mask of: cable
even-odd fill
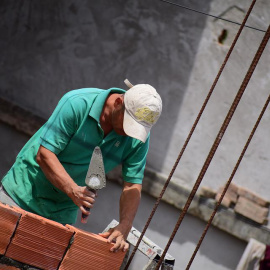
[[[181,8],[185,9],[201,14],[211,17],[228,22],[235,24],[240,26],[241,24],[237,22],[231,20],[225,19],[221,17],[210,14],[200,11],[187,7],[182,5],[165,0],[159,0],[161,1],[169,4],[174,5]],[[245,27],[262,32],[267,32],[264,30],[260,29],[246,25],[243,27]]]

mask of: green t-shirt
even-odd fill
[[[145,144],[134,138],[126,136],[122,136],[112,131],[104,138],[104,134],[99,122],[100,115],[104,104],[107,98],[110,93],[125,93],[123,89],[113,88],[108,90],[104,90],[93,88],[85,88],[71,91],[64,95],[49,119],[33,136],[26,144],[18,155],[14,164],[2,180],[2,184],[8,193],[19,206],[26,210],[56,221],[63,223],[72,223],[76,222],[77,212],[78,208],[67,195],[52,185],[46,178],[36,161],[36,155],[38,150],[41,145],[55,153],[62,165],[74,181],[81,186],[85,186],[85,178],[93,151],[96,146],[100,147],[103,155],[104,165],[106,173],[116,167],[117,165],[122,164],[122,172],[124,181],[132,183],[142,183],[149,144],[149,136]]]

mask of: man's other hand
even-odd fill
[[[107,242],[110,243],[114,243],[113,247],[109,250],[112,252],[118,252],[119,250],[126,251],[128,250],[129,246],[129,245],[125,240],[128,234],[124,228],[124,227],[119,224],[115,227],[111,229],[107,232],[101,233],[99,235],[105,238],[107,238]]]

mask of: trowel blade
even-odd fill
[[[94,150],[91,158],[87,174],[85,180],[85,184],[86,184],[88,188],[93,189],[95,190],[104,188],[106,185],[106,180],[104,166],[102,154],[100,147],[96,146]]]

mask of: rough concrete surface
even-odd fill
[[[50,114],[61,96],[66,92],[73,89],[84,87],[92,87],[109,88],[115,86],[125,88],[123,81],[127,76],[133,84],[145,82],[152,84],[158,89],[164,101],[163,114],[153,133],[151,140],[151,150],[149,154],[149,165],[156,169],[162,168],[169,143],[172,136],[175,122],[177,118],[193,64],[195,55],[207,17],[197,18],[197,14],[184,12],[158,1],[101,1],[97,2],[87,1],[49,1],[45,2],[37,1],[2,1],[0,9],[2,20],[0,24],[0,29],[3,36],[0,41],[0,49],[6,53],[0,56],[1,82],[0,94],[5,97],[26,107],[47,118]],[[208,11],[210,2],[185,1],[186,3]],[[155,156],[155,162],[151,161]]]
[[[195,182],[226,115],[241,84],[264,33],[245,28],[242,33],[220,79],[182,159],[174,175],[175,181],[190,186]],[[202,104],[223,61],[238,27],[229,23],[209,18],[207,22],[198,47],[193,67],[174,129],[173,134],[162,170],[167,175],[176,156],[176,149],[180,149]],[[261,110],[269,93],[269,86],[270,75],[267,67],[269,59],[269,43],[259,63],[227,130],[203,180],[203,184],[211,187],[216,190],[228,179]],[[269,139],[269,108],[265,114],[251,143],[233,181],[237,184],[248,188],[258,193],[264,197],[269,198],[269,191],[268,178],[270,173],[269,166]],[[209,13],[217,15],[224,14],[225,18],[241,21],[251,1],[212,1]],[[265,11],[269,9],[270,5],[269,1],[259,1],[255,6],[247,24],[262,29],[266,29],[270,21],[270,15]],[[223,45],[219,44],[217,40],[223,29],[228,29],[227,42]],[[233,12],[240,16],[232,16]]]
[[[154,85],[159,91],[163,99],[163,115],[152,132],[151,147],[148,158],[148,167],[166,175],[169,173],[195,118],[225,56],[239,26],[205,16],[158,1],[104,1],[93,2],[85,0],[35,1],[16,1],[5,0],[0,3],[1,22],[0,27],[1,38],[0,75],[1,82],[0,95],[18,103],[39,115],[47,118],[62,95],[69,90],[84,87],[109,88],[113,86],[124,87],[123,81],[127,76],[133,84],[147,82]],[[262,32],[245,28],[212,97],[206,110],[174,175],[174,181],[190,186],[194,183],[217,133],[263,36]],[[266,50],[237,110],[208,171],[204,178],[205,185],[217,189],[228,178],[268,93],[270,75],[268,71],[269,50]],[[268,149],[269,143],[269,114],[268,110],[237,173],[235,181],[242,186],[246,186],[265,197],[269,195],[268,175],[270,174]],[[229,19],[241,22],[251,2],[230,0],[225,2],[221,0],[205,1],[191,1],[183,0],[180,4]],[[270,4],[268,0],[261,0],[256,4],[247,24],[262,29],[266,29],[270,20],[269,10]],[[227,30],[227,37],[222,44],[217,43],[223,29]]]

